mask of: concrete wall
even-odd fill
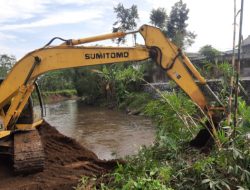
[[[155,89],[158,89],[163,92],[164,91],[168,91],[170,92],[174,90],[177,91],[181,91],[181,89],[177,86],[173,86],[173,84],[168,82],[164,83],[156,83],[146,84],[142,86],[143,91],[148,93],[152,95],[154,98],[158,98],[160,96],[156,91]],[[242,80],[241,82],[243,89],[240,88],[240,96],[249,103],[250,103],[250,98],[248,100],[248,98],[250,95],[250,79],[244,79],[246,80]],[[223,88],[222,83],[221,81],[217,79],[218,80],[212,80],[208,81],[208,83],[212,90],[216,93],[220,93]],[[211,95],[209,95],[209,92],[204,87],[200,86],[201,89],[204,93],[209,99],[210,101],[213,99]]]

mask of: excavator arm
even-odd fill
[[[206,82],[186,56],[157,28],[147,25],[143,25],[138,31],[127,33],[121,32],[74,40],[66,40],[63,44],[56,46],[50,46],[50,43],[40,49],[30,52],[17,62],[8,74],[6,78],[0,86],[0,125],[2,126],[0,130],[0,140],[18,130],[30,130],[42,122],[41,121],[27,125],[28,124],[16,124],[27,103],[31,94],[35,87],[35,82],[39,76],[47,72],[55,70],[105,64],[139,61],[151,58],[162,68],[171,79],[175,81],[180,88],[208,115],[212,115],[213,113],[206,97],[197,84],[196,80],[203,85],[210,89],[206,84]],[[91,42],[97,42],[101,40],[123,37],[132,33],[140,33],[145,41],[145,45],[130,47],[107,47],[85,46],[78,46]],[[218,101],[218,98],[212,93]]]
[[[152,57],[161,68],[165,70],[167,75],[178,84],[178,86],[184,90],[196,104],[204,110],[209,108],[209,106],[205,96],[195,81],[197,79],[201,84],[206,85],[206,81],[199,73],[186,56],[157,28],[148,25],[144,25],[137,31],[141,34],[145,41],[145,46],[138,46],[130,48],[120,47],[94,47],[76,46],[78,45],[101,40],[122,37],[128,34],[121,32],[98,36],[94,37],[75,40],[70,40],[58,46],[47,46],[29,53],[20,60],[12,69],[3,82],[0,87],[0,110],[7,104],[11,102],[10,110],[3,115],[1,115],[5,130],[8,128],[9,124],[16,124],[10,120],[16,121],[26,103],[34,88],[34,82],[36,81],[37,77],[47,72],[55,70],[95,65],[144,60]]]

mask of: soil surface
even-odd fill
[[[81,176],[93,176],[91,175],[101,176],[101,175],[111,171],[116,167],[118,160],[113,160],[107,161],[98,159],[98,158],[94,153],[80,145],[80,144],[73,139],[65,136],[59,133],[55,128],[45,122],[37,128],[41,137],[45,152],[45,167],[44,171],[35,174],[23,176],[21,175],[15,176],[12,172],[11,165],[8,160],[0,159],[0,189],[18,190],[49,189],[58,189],[62,190],[67,189],[72,189],[77,186],[77,184]]]

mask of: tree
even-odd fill
[[[71,72],[72,72],[71,70],[67,69],[65,70],[58,70],[46,73],[46,74],[39,77],[38,81],[40,86],[43,91],[49,91],[51,92],[61,90],[70,89],[74,89],[74,86]]]
[[[99,96],[101,96],[101,81],[97,75],[97,74],[92,71],[101,67],[103,66],[90,66],[88,67],[80,68],[76,68],[71,71],[73,71],[72,75],[73,74],[72,78],[74,83],[74,86],[77,92],[77,95],[81,97],[85,97],[85,103],[92,104],[96,101]]]
[[[0,56],[0,76],[1,78],[5,78],[5,76],[6,76],[8,72],[12,67],[15,63],[16,62],[16,58],[12,55],[3,54],[1,55]]]
[[[124,32],[129,30],[133,30],[137,27],[137,23],[136,22],[139,18],[137,7],[136,5],[133,5],[129,8],[125,8],[122,3],[120,3],[116,6],[118,7],[114,7],[114,11],[116,14],[116,18],[118,19],[114,22],[113,27],[113,32],[117,32],[119,31]],[[116,44],[125,43],[125,38],[118,38],[116,42],[118,43]]]
[[[201,47],[199,51],[199,53],[203,55],[206,59],[206,61],[211,62],[215,62],[215,58],[221,53],[216,49],[214,48],[210,45],[206,45],[202,47]]]
[[[187,31],[187,26],[189,25],[185,22],[188,20],[188,16],[189,10],[187,7],[187,5],[180,0],[179,2],[175,3],[171,10],[168,23],[167,24],[167,35],[178,47],[183,48],[186,46],[190,46],[193,43],[196,36],[195,34],[189,31]]]
[[[206,78],[216,78],[220,77],[222,73],[220,71],[221,69],[225,69],[225,64],[218,64],[218,61],[216,61],[216,57],[219,56],[220,52],[214,48],[210,45],[206,45],[202,47],[201,47],[199,51],[199,53],[205,57],[205,59],[206,60],[202,61],[203,65],[203,71]],[[224,84],[223,86],[225,86]]]
[[[150,14],[150,23],[157,27],[158,27],[163,30],[167,29],[166,28],[167,23],[167,19],[168,17],[165,9],[163,8],[158,8],[156,9],[152,9],[151,13]]]

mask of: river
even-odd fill
[[[153,143],[155,136],[155,130],[150,119],[140,116],[127,115],[127,114],[119,111],[111,110],[104,108],[87,106],[79,101],[72,100],[65,101],[47,105],[47,113],[45,120],[53,126],[54,126],[64,135],[74,138],[81,144],[95,153],[96,153],[99,158],[104,159],[122,158],[128,155],[136,154],[142,145],[148,146]]]

